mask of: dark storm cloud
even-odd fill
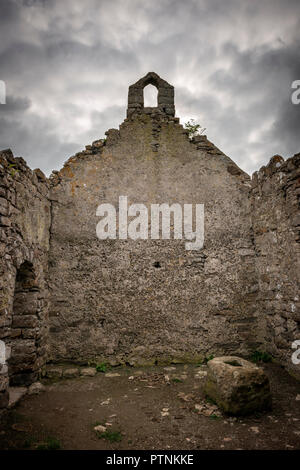
[[[0,148],[11,147],[15,154],[23,156],[32,167],[39,167],[48,173],[60,167],[69,156],[103,135],[109,127],[118,127],[125,117],[128,86],[149,71],[154,70],[175,86],[177,114],[183,122],[192,117],[198,120],[207,130],[208,137],[244,169],[250,173],[267,162],[274,153],[280,153],[286,157],[300,150],[298,133],[300,106],[291,105],[291,82],[300,78],[299,56],[300,4],[297,0],[280,1],[276,0],[210,0],[163,0],[159,1],[137,0],[9,0],[0,2],[0,80],[7,82],[7,105],[0,105]]]
[[[300,151],[299,127],[300,123],[300,106],[293,105],[291,101],[291,85],[295,78],[300,76],[300,41],[296,41],[292,44],[285,44],[278,41],[273,44],[273,48],[259,47],[244,51],[240,51],[236,45],[226,44],[223,48],[224,55],[229,55],[231,59],[231,65],[229,70],[218,70],[211,75],[211,82],[215,88],[224,92],[233,98],[228,105],[220,104],[221,111],[216,128],[220,137],[216,135],[215,139],[220,139],[225,146],[229,145],[229,140],[234,139],[236,134],[240,141],[235,144],[240,146],[241,140],[245,143],[236,158],[240,165],[245,165],[247,157],[253,158],[249,149],[257,147],[254,162],[263,163],[273,154],[278,153],[288,156]],[[254,141],[248,141],[252,131],[256,134]],[[226,136],[222,136],[221,128],[226,129]],[[216,106],[210,108],[216,113]],[[256,166],[249,166],[253,171]]]

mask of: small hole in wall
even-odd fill
[[[159,261],[155,261],[153,264],[154,267],[156,268],[160,268],[161,266],[160,262]]]

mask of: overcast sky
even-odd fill
[[[48,0],[0,0],[0,80],[5,81],[7,89],[7,105],[0,105],[0,149],[11,148],[16,156],[23,156],[31,168],[40,167],[48,176],[53,169],[60,169],[68,157],[81,150],[92,141],[103,137],[107,129],[119,126],[125,117],[128,87],[151,70],[175,86],[176,114],[184,124],[190,117],[196,119],[206,130],[208,138],[250,175],[268,161],[276,152],[286,158],[300,151],[300,105],[291,104],[291,85],[294,80],[300,80],[300,0]]]

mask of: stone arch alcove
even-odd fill
[[[151,112],[155,110],[160,112],[169,116],[175,116],[174,95],[174,87],[164,80],[160,78],[155,72],[150,72],[134,84],[129,87],[127,117],[131,116],[134,112]],[[144,88],[150,84],[156,87],[158,91],[157,100],[157,107],[144,108]]]
[[[34,382],[37,378],[37,357],[38,359],[37,349],[39,344],[40,322],[38,315],[38,303],[39,287],[36,272],[33,263],[25,260],[17,270],[16,275],[13,304],[11,333],[10,338],[11,355],[8,364],[9,382],[10,386],[27,386]]]

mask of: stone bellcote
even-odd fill
[[[161,78],[154,72],[149,72],[148,74],[129,87],[128,100],[127,117],[129,117],[135,113],[143,113],[150,114],[154,112],[158,112],[170,116],[175,116],[174,95],[174,87]],[[144,105],[144,88],[150,84],[151,84],[157,88],[158,92],[158,100],[157,107],[145,108]]]

